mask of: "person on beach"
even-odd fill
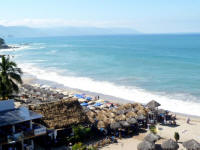
[[[190,118],[188,116],[186,120],[187,124],[191,123],[190,122]]]

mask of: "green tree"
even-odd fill
[[[176,141],[177,143],[180,138],[179,133],[177,132],[174,133],[174,137]]]
[[[22,84],[22,80],[21,78],[22,72],[20,68],[18,68],[16,63],[12,61],[10,61],[10,58],[5,56],[1,56],[2,61],[0,63],[0,96],[2,99],[6,99],[12,96],[13,92],[14,92],[18,93],[19,89],[19,84]]]

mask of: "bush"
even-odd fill
[[[151,132],[155,134],[157,134],[157,130],[155,125],[152,125],[149,127]]]
[[[86,128],[80,125],[72,128],[74,136],[73,134],[73,136],[69,138],[69,142],[75,143],[78,142],[82,142],[86,139],[91,135],[91,129],[90,128]]]
[[[179,133],[177,132],[174,133],[174,137],[176,141],[177,143],[180,138]]]
[[[85,146],[80,142],[78,143],[77,143],[72,146],[72,150],[86,150],[86,146]]]

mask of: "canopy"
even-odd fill
[[[178,150],[179,146],[178,145],[174,140],[170,139],[168,140],[163,142],[161,146],[163,150]]]
[[[88,106],[88,103],[84,103],[86,102],[82,103],[81,102],[81,106]]]
[[[92,97],[86,97],[86,100],[90,101],[91,99],[92,101]]]
[[[185,142],[183,142],[183,146],[187,149],[189,150],[190,149],[195,150],[199,150],[200,148],[200,142],[199,144],[196,140],[192,139],[190,140],[189,140]]]
[[[102,104],[103,103],[98,103],[98,102],[93,105],[95,106],[101,106]]]
[[[150,108],[155,108],[160,106],[160,104],[154,100],[150,101],[149,104],[148,102],[146,106]]]
[[[86,97],[82,94],[75,94],[74,96],[78,98],[84,98]]]
[[[155,142],[154,143],[160,139],[160,136],[152,133],[148,134],[147,136],[145,136],[144,140],[151,142]]]
[[[155,150],[155,144],[147,141],[144,141],[140,143],[137,147],[138,150]]]

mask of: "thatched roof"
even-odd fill
[[[131,124],[137,124],[137,120],[134,118],[130,118],[126,120],[128,121],[127,122]]]
[[[132,117],[136,117],[138,115],[134,112],[131,111],[127,113],[126,116],[126,117],[131,118]]]
[[[88,122],[88,118],[80,105],[77,99],[72,98],[68,98],[70,99],[58,101],[54,102],[41,104],[37,105],[30,105],[29,108],[34,111],[43,115],[42,122],[43,120],[44,125],[48,127],[49,128],[64,128],[69,127],[73,125],[80,124]]]
[[[192,139],[190,140],[189,140],[185,142],[183,142],[183,146],[188,150],[200,150],[200,142],[199,144],[196,140]]]
[[[148,102],[146,106],[150,108],[155,108],[160,106],[160,104],[154,100],[150,101],[149,104]]]
[[[155,144],[147,141],[145,141],[141,142],[137,147],[137,150],[155,150]]]
[[[168,140],[163,142],[161,146],[163,150],[178,150],[179,146],[178,145],[174,140],[170,139]]]
[[[147,136],[145,136],[144,140],[151,142],[155,142],[154,143],[160,139],[160,136],[152,133],[148,134]]]
[[[110,124],[110,128],[114,130],[118,129],[122,127],[120,123],[119,122],[115,122],[115,123]]]
[[[99,129],[102,128],[106,128],[107,125],[102,121],[99,121],[97,125],[97,126]]]
[[[120,121],[120,123],[124,129],[125,128],[130,127],[130,124],[126,121]]]
[[[147,118],[143,115],[140,115],[135,118],[138,120],[145,120]]]
[[[123,115],[116,116],[115,119],[117,121],[122,121],[126,120],[126,116],[122,114]]]

